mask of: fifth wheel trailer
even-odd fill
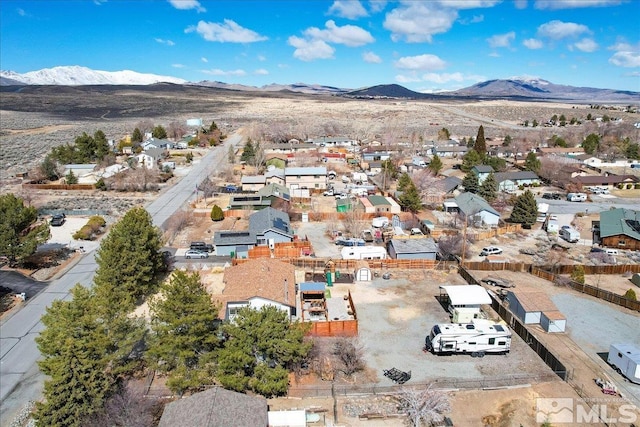
[[[378,259],[382,260],[387,258],[387,252],[385,248],[378,246],[355,246],[351,247],[346,247],[341,250],[342,259],[349,260],[369,260]]]
[[[607,361],[616,371],[620,373],[632,382],[640,385],[640,347],[633,344],[611,344],[608,356]]]
[[[426,349],[436,354],[470,354],[474,357],[483,357],[485,353],[493,353],[504,354],[510,351],[511,337],[511,333],[506,325],[497,323],[483,319],[473,319],[471,324],[438,324],[433,327],[430,333],[426,338]]]

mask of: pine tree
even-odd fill
[[[245,143],[244,147],[240,160],[245,163],[250,164],[252,163],[255,157],[255,149],[253,144],[251,140],[250,139]]]
[[[209,295],[202,285],[198,273],[189,274],[182,271],[176,271],[170,281],[161,286],[161,296],[153,299],[150,304],[152,318],[151,333],[146,356],[157,369],[169,375],[167,385],[172,391],[180,393],[212,383],[213,377],[214,350],[220,345],[217,335],[218,324],[217,319],[218,310],[212,303]]]
[[[483,158],[486,156],[487,150],[486,142],[484,133],[484,129],[482,125],[480,125],[478,131],[474,146],[474,150]]]
[[[474,193],[474,194],[478,192],[479,188],[479,179],[477,175],[472,171],[468,171],[463,179],[462,184],[466,192]]]
[[[422,207],[422,203],[420,195],[418,190],[415,184],[411,180],[399,198],[400,205],[409,212],[416,213],[420,211]]]
[[[142,133],[139,128],[136,127],[133,132],[132,134],[131,141],[133,143],[139,143],[143,141],[143,137]]]
[[[164,127],[160,125],[158,125],[153,128],[152,133],[152,137],[156,139],[166,139],[167,137],[167,133]]]
[[[428,169],[434,173],[437,176],[442,169],[443,167],[443,164],[440,158],[437,154],[434,154],[431,161],[428,166]]]
[[[66,184],[72,185],[78,183],[78,179],[76,175],[74,174],[73,170],[70,170],[69,172],[65,177]]]
[[[402,174],[401,174],[396,187],[398,191],[405,191],[409,185],[411,185],[412,181],[410,176],[406,172]]]
[[[478,152],[474,149],[467,152],[463,157],[463,162],[461,166],[461,170],[465,172],[470,172],[473,167],[482,163],[482,158]]]
[[[541,167],[541,162],[533,152],[529,152],[526,157],[525,162],[525,169],[533,172],[538,173]]]
[[[224,346],[218,353],[218,363],[217,378],[225,388],[239,391],[252,390],[267,397],[286,394],[288,385],[288,373],[294,365],[304,359],[311,348],[311,343],[303,339],[308,326],[297,322],[291,323],[285,312],[273,306],[264,306],[260,309],[244,308],[240,309],[232,322],[223,326],[223,332],[230,338],[224,342]]]
[[[36,251],[38,245],[47,241],[50,235],[49,223],[45,222],[37,225],[38,215],[36,208],[32,206],[26,207],[22,199],[18,198],[14,194],[11,193],[0,196],[0,255],[6,256],[12,266],[26,257],[32,254]]]
[[[212,221],[220,221],[224,220],[224,213],[219,205],[213,205],[212,209],[210,214]]]
[[[511,222],[520,223],[527,227],[529,227],[536,222],[538,209],[536,201],[533,194],[530,190],[526,190],[523,194],[517,197],[516,201],[511,214]]]
[[[493,172],[490,172],[488,176],[485,179],[480,186],[478,190],[478,194],[486,200],[490,202],[496,199],[498,190],[498,185],[497,181]]]
[[[136,207],[127,212],[120,221],[113,226],[110,232],[102,242],[96,256],[98,267],[94,279],[97,297],[109,306],[116,305],[110,309],[124,310],[128,308],[133,308],[139,298],[154,291],[158,283],[158,275],[163,269],[163,258],[159,250],[162,245],[160,230],[154,226],[150,215],[143,207]]]

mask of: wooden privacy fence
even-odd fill
[[[468,236],[476,240],[483,240],[502,235],[509,233],[519,232],[521,229],[521,224],[507,224],[507,225],[500,227],[490,229],[485,231],[473,232],[467,232],[467,236]]]
[[[415,260],[404,260],[388,259],[386,260],[365,260],[371,269],[424,269],[447,270],[451,268],[458,268],[457,262],[453,261]],[[337,270],[348,271],[354,270],[359,267],[362,260],[344,260],[338,259],[334,260],[329,258],[292,257],[278,259],[283,262],[287,262],[297,267],[314,270],[324,270],[328,261],[332,261]],[[249,261],[249,259],[232,259],[233,265]]]
[[[44,184],[24,183],[21,188],[28,189],[56,190],[95,190],[95,184]]]
[[[614,304],[636,311],[640,311],[640,301],[636,301],[628,299],[622,296],[606,290],[589,285],[579,283],[574,281],[534,267],[531,271],[531,274],[553,282],[559,282],[579,292],[587,294]]]
[[[525,272],[529,272],[533,264],[523,263],[493,263],[484,261],[476,262],[470,262],[466,261],[461,264],[465,268],[470,270],[487,271],[502,271]]]

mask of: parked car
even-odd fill
[[[544,193],[542,197],[544,199],[559,200],[561,199],[561,195],[558,193]]]
[[[185,258],[190,259],[194,258],[197,259],[204,259],[209,257],[209,254],[206,252],[202,252],[204,251],[189,249],[191,250],[187,250],[185,254]]]
[[[191,242],[190,245],[190,249],[193,250],[204,252],[212,252],[214,249],[213,245],[209,244],[207,244],[204,242],[199,241],[197,242]]]
[[[484,247],[481,252],[479,256],[497,255],[502,253],[503,251],[501,248],[493,246],[488,246],[490,247]]]
[[[334,196],[334,191],[331,189],[326,191],[323,194],[323,196]]]
[[[349,198],[348,197],[348,195],[344,193],[339,193],[341,194],[336,194],[335,197],[336,200],[345,199]]]
[[[65,223],[66,219],[65,214],[54,214],[51,219],[50,224],[52,226],[61,226]]]

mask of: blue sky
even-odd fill
[[[66,65],[80,65],[96,70],[113,71],[128,70],[176,77],[191,81],[212,80],[258,86],[273,83],[286,84],[300,82],[350,88],[396,83],[416,91],[430,92],[463,88],[481,81],[514,77],[537,77],[559,84],[640,91],[640,0],[425,0],[401,1],[239,0],[235,1],[159,0],[123,0],[33,1],[2,0],[0,7],[0,69],[21,73]]]

